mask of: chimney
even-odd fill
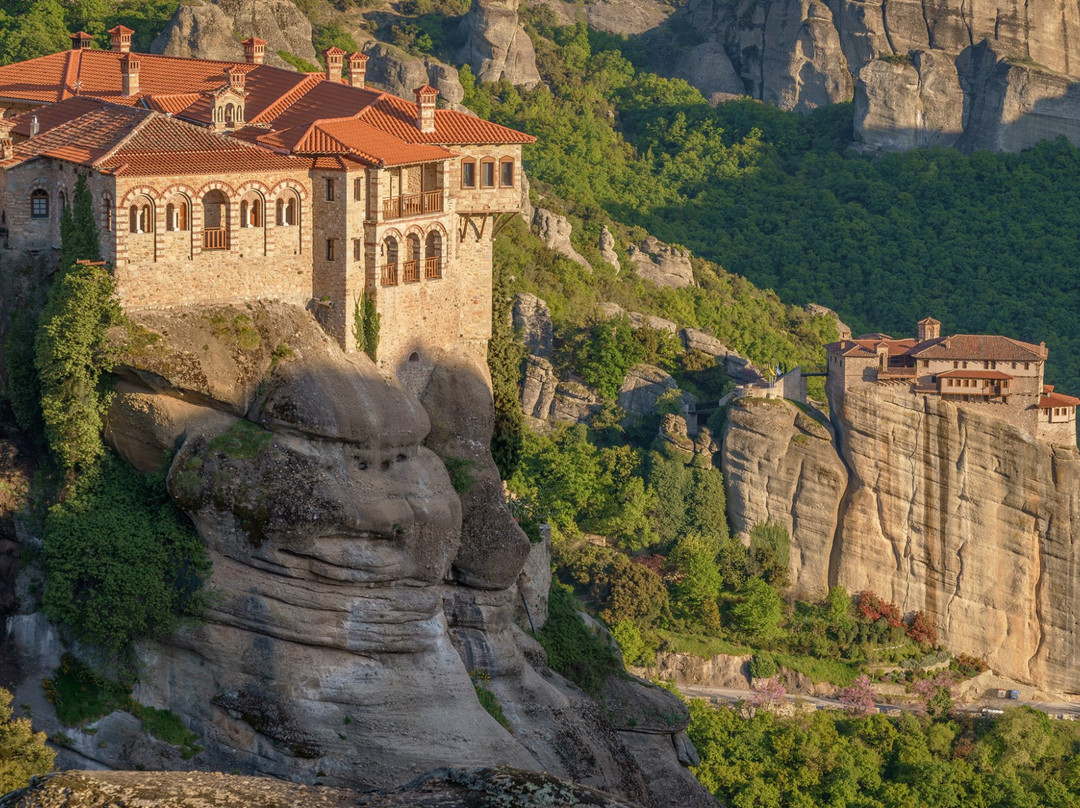
[[[244,47],[245,59],[249,64],[262,65],[264,61],[266,41],[253,35],[242,42]]]
[[[224,70],[229,88],[235,90],[242,94],[245,92],[245,81],[246,73],[238,70],[234,67],[229,67]]]
[[[116,52],[127,53],[131,51],[131,39],[134,32],[133,30],[122,25],[118,25],[108,31],[111,39],[111,50]]]
[[[120,60],[120,65],[122,80],[122,93],[124,97],[131,97],[139,94],[139,76],[141,64],[139,58],[134,56],[130,52],[124,54]]]
[[[70,35],[72,42],[72,49],[78,50],[81,49],[89,49],[92,47],[93,39],[90,35],[83,31]]]
[[[13,141],[11,131],[15,124],[11,120],[0,118],[0,159],[6,160],[13,157]]]
[[[435,109],[438,90],[430,85],[424,85],[413,90],[417,100],[418,113],[417,118],[417,126],[422,133],[435,133]]]
[[[349,79],[351,86],[364,89],[366,81],[366,67],[369,57],[365,54],[359,52],[355,52],[348,55],[349,75]]]
[[[332,46],[323,51],[326,64],[326,77],[330,82],[340,83],[342,78],[343,58],[345,55],[345,51],[335,46]]]
[[[31,138],[35,137],[39,134],[40,130],[40,124],[37,116],[33,115],[31,120],[30,135]]]

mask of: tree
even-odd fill
[[[381,314],[377,310],[373,297],[363,292],[354,302],[353,325],[353,336],[357,347],[365,353],[372,361],[376,361],[380,335]]]
[[[511,478],[519,463],[523,448],[524,419],[520,397],[520,386],[525,349],[513,327],[510,312],[513,296],[510,272],[502,261],[496,261],[493,268],[492,293],[492,337],[488,344],[487,360],[491,376],[495,416],[494,427],[490,443],[492,454],[503,480]]]
[[[669,558],[669,562],[682,578],[675,589],[678,602],[691,614],[698,618],[709,630],[720,629],[717,602],[722,581],[716,562],[717,549],[714,542],[699,534],[688,534],[678,541]]]
[[[106,349],[106,332],[122,320],[121,310],[115,298],[112,277],[103,267],[80,265],[63,270],[49,291],[41,316],[35,343],[35,364],[40,380],[42,414],[47,442],[59,462],[66,468],[91,465],[104,451],[101,435],[104,415],[111,397],[103,388],[103,375],[112,369],[112,361]]]
[[[755,641],[768,641],[781,633],[779,625],[782,615],[782,603],[778,594],[771,586],[761,579],[750,579],[739,593],[742,600],[732,608],[732,615],[738,629],[746,636]]]
[[[586,338],[578,352],[578,366],[585,381],[597,387],[605,398],[612,400],[617,399],[619,388],[625,379],[627,371],[636,363],[643,361],[646,352],[635,338],[629,318],[623,314],[613,319],[598,323],[589,330]]]
[[[99,235],[94,212],[93,200],[85,175],[80,173],[77,180],[71,205],[65,205],[61,215],[61,243],[60,266],[62,270],[73,265],[79,260],[96,261],[101,260]]]
[[[0,687],[0,795],[26,786],[31,777],[51,771],[54,763],[55,752],[47,746],[45,732],[34,733],[29,718],[14,718],[11,706],[13,698],[9,691]]]
[[[877,694],[868,676],[863,674],[856,678],[852,685],[842,690],[840,696],[840,700],[850,714],[858,716],[866,716],[877,712],[875,702]]]

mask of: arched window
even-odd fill
[[[298,222],[299,202],[294,192],[288,191],[277,199],[276,204],[276,221],[278,226],[296,226]]]
[[[240,226],[245,228],[250,227],[249,212],[249,204],[247,200],[242,200],[240,208]]]
[[[383,246],[385,261],[382,269],[381,278],[382,285],[392,286],[397,285],[398,281],[397,273],[398,267],[398,242],[394,237],[388,236],[385,240]]]
[[[251,201],[250,212],[250,226],[255,227],[261,227],[263,223],[262,218],[262,203],[260,199],[255,199]]]
[[[505,157],[500,162],[500,187],[512,187],[514,184],[514,162],[513,158]]]
[[[31,194],[31,214],[32,218],[40,219],[49,217],[49,193],[41,188],[34,190]]]
[[[434,230],[428,234],[426,239],[425,266],[425,279],[438,279],[442,277],[442,235],[438,230]]]
[[[224,112],[224,118],[226,125],[230,126],[234,123],[235,106],[231,103],[227,103]]]
[[[462,188],[475,188],[477,180],[476,175],[476,160],[469,158],[464,158],[461,164],[461,184]]]
[[[223,250],[228,249],[228,238],[229,206],[228,199],[222,191],[216,189],[207,193],[202,199],[203,211],[203,250]]]
[[[419,236],[415,234],[409,234],[407,237],[407,259],[404,265],[403,280],[407,283],[416,282],[420,281],[421,244]]]
[[[114,226],[113,219],[113,212],[112,201],[109,195],[104,195],[102,199],[102,215],[103,229],[107,232],[111,232]]]
[[[482,188],[494,188],[496,183],[495,176],[496,165],[494,158],[485,158],[481,161],[480,170],[480,180]]]
[[[67,199],[65,191],[61,190],[59,192],[59,196],[60,210],[62,211],[66,209],[68,205]]]
[[[408,359],[409,362],[418,362],[420,358],[418,352],[413,351],[410,355]]]

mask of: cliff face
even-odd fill
[[[682,763],[688,713],[669,693],[642,683],[613,682],[600,705],[546,667],[543,650],[513,621],[520,573],[533,549],[504,506],[498,475],[488,450],[493,415],[486,368],[458,355],[442,356],[416,396],[361,355],[344,355],[305,311],[269,302],[242,307],[186,308],[132,314],[147,336],[117,367],[122,379],[109,416],[108,437],[122,456],[145,471],[161,464],[164,452],[176,448],[168,473],[169,493],[191,516],[212,557],[208,619],[142,651],[136,700],[177,713],[206,749],[190,762],[145,741],[136,722],[121,712],[100,721],[92,735],[70,730],[71,746],[85,758],[121,768],[237,770],[326,785],[391,788],[436,767],[510,765],[584,782],[642,804],[705,806],[713,803]],[[469,676],[481,670],[507,718],[508,730],[483,710]],[[469,490],[455,491],[441,457],[471,460]],[[655,726],[650,715],[676,715],[674,723]]]
[[[1017,150],[1062,133],[1080,144],[1080,104],[1074,96],[1073,81],[1080,76],[1080,10],[1058,0],[1037,0],[1033,3],[1003,0],[987,4],[918,0],[861,2],[804,0],[692,0],[673,17],[673,25],[650,34],[657,47],[658,65],[688,79],[708,95],[746,94],[799,112],[855,98],[855,136],[873,149],[899,149],[928,145]]]
[[[780,451],[784,433],[763,430],[760,421],[733,409],[723,446],[733,524],[741,526],[768,517],[792,526],[792,587],[797,596],[815,598],[830,585],[838,583],[853,591],[870,590],[898,604],[903,611],[925,611],[951,650],[984,657],[998,673],[1054,691],[1079,691],[1080,607],[1074,585],[1080,566],[1075,537],[1080,534],[1080,452],[1073,448],[1044,445],[1010,424],[950,405],[879,388],[850,391],[832,410],[839,450],[834,462],[819,460],[833,470],[841,457],[848,472],[834,531],[827,520],[785,520],[785,513],[797,513],[808,497],[830,511],[839,489],[807,491],[805,486],[820,476],[795,453]],[[774,461],[750,463],[740,457],[774,457]],[[818,563],[800,561],[811,554]]]

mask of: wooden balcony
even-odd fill
[[[383,213],[384,219],[393,219],[431,213],[439,213],[443,211],[443,192],[438,190],[395,197],[384,200],[383,207]]]
[[[403,279],[405,283],[414,283],[420,281],[420,260],[412,260],[404,262],[403,267]]]
[[[204,229],[202,235],[202,250],[225,250],[228,248],[227,241],[228,241],[226,228],[220,227]]]
[[[390,263],[382,265],[381,276],[381,284],[384,286],[396,286],[398,283],[398,268],[396,263]]]
[[[441,279],[442,275],[441,263],[441,257],[435,256],[437,257],[429,257],[425,259],[425,279]]]

